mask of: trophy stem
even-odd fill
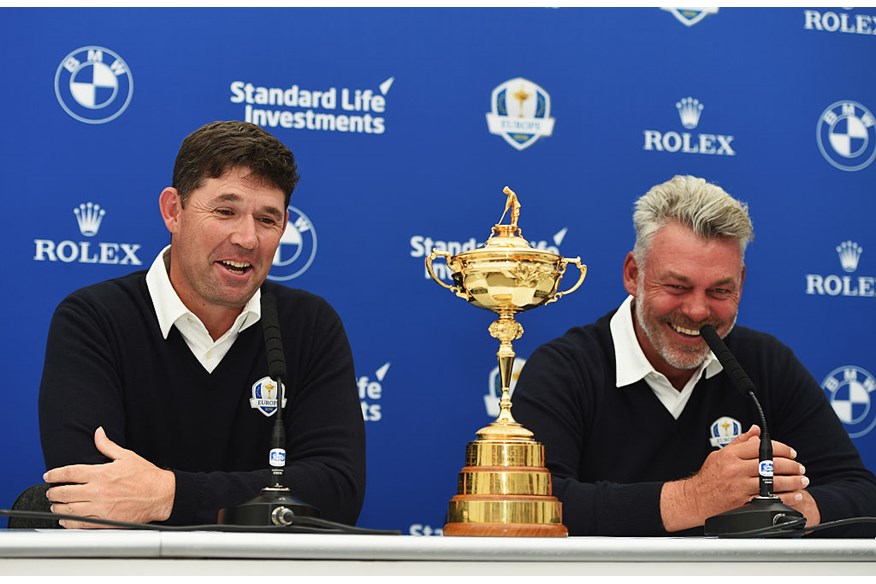
[[[509,439],[532,440],[533,433],[514,420],[511,411],[510,383],[515,355],[511,341],[522,337],[523,327],[514,318],[513,313],[500,314],[499,319],[491,324],[489,330],[492,337],[500,341],[500,345],[497,354],[502,388],[500,402],[500,412],[496,420],[486,427],[479,430],[477,436],[483,439]]]

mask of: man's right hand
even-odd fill
[[[759,494],[759,482],[758,470],[760,439],[760,427],[753,426],[722,449],[713,452],[707,457],[700,471],[690,478],[665,483],[661,492],[660,508],[664,527],[668,533],[703,525],[707,518],[740,507]],[[773,491],[788,506],[799,505],[804,499],[804,491],[810,480],[804,475],[805,468],[795,461],[796,453],[790,446],[772,440],[774,469]]]
[[[175,489],[175,477],[172,471],[160,469],[134,452],[123,448],[109,439],[101,426],[95,431],[94,439],[97,449],[109,459],[110,463],[89,465],[83,464],[66,466],[49,470],[44,475],[44,481],[55,484],[47,492],[48,499],[52,501],[51,510],[56,513],[100,518],[119,521],[143,523],[166,520],[172,512]],[[106,526],[93,523],[71,520],[60,520],[60,526],[68,528],[98,528]]]

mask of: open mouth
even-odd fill
[[[671,328],[675,331],[681,334],[689,336],[696,336],[696,337],[700,336],[699,330],[688,329],[672,323],[668,323]]]
[[[245,273],[252,268],[251,264],[244,262],[238,262],[227,260],[222,260],[217,262],[224,267],[229,271],[234,274],[241,275]]]

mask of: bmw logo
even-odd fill
[[[876,406],[873,402],[873,393],[876,388],[876,379],[868,371],[853,365],[847,365],[834,370],[825,378],[821,385],[826,392],[834,411],[845,426],[851,438],[855,438],[863,436],[870,432],[876,424]]]
[[[121,115],[130,103],[133,93],[133,80],[128,66],[120,56],[108,49],[96,46],[86,46],[73,51],[62,60],[55,74],[55,92],[59,103],[70,116],[79,121],[91,124],[100,124],[108,122]]]
[[[817,140],[820,151],[827,161],[836,168],[846,171],[858,171],[870,165],[876,157],[876,120],[871,112],[861,104],[853,101],[838,101],[827,108],[820,116],[817,127]]]
[[[305,214],[298,209],[288,205],[289,220],[274,257],[271,269],[267,279],[274,281],[286,281],[294,279],[304,273],[310,266],[315,258],[317,251],[317,236],[313,225]]]

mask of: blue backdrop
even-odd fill
[[[578,292],[519,318],[527,332],[514,345],[520,358],[573,325],[592,321],[622,302],[621,262],[633,243],[632,203],[651,186],[676,174],[702,175],[750,205],[757,236],[747,255],[748,274],[739,323],[771,332],[791,345],[831,399],[869,467],[876,468],[876,358],[871,337],[876,325],[876,239],[873,234],[876,83],[870,71],[876,52],[876,12],[866,9],[443,9],[2,9],[0,43],[4,55],[2,169],[10,263],[0,291],[6,315],[2,378],[0,507],[9,507],[18,491],[39,480],[43,470],[36,407],[46,333],[53,309],[66,294],[84,285],[146,267],[169,239],[156,206],[182,138],[207,121],[244,118],[264,126],[296,152],[302,177],[289,208],[294,225],[287,231],[270,277],[325,296],[345,320],[355,359],[368,441],[368,487],[360,525],[419,534],[439,534],[468,440],[492,418],[496,342],[487,335],[492,315],[462,302],[427,278],[423,257],[434,247],[455,251],[482,243],[502,212],[505,184],[516,190],[522,203],[521,228],[533,245],[583,259],[591,271]]]

